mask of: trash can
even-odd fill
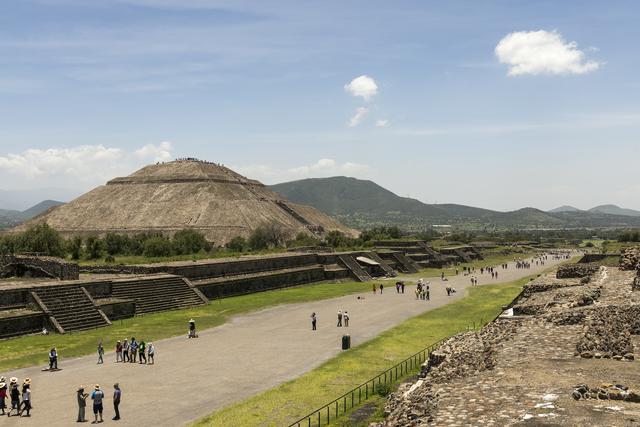
[[[347,350],[349,349],[351,344],[350,335],[346,334],[348,335],[343,335],[342,340],[342,350]]]

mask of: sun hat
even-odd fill
[[[100,389],[100,385],[98,384],[97,383],[94,387],[95,390],[99,390]]]
[[[23,382],[23,384],[28,385],[32,384],[31,383],[31,379],[29,378],[25,378]]]
[[[10,379],[10,383],[17,383],[18,381],[19,380],[15,377],[13,377]]]
[[[85,386],[84,385],[80,385],[78,389],[80,391],[81,391],[85,390]]]
[[[4,388],[6,385],[6,383],[4,382],[0,382],[0,389]]]
[[[193,323],[196,321],[194,319],[190,319],[189,322],[189,323]]]

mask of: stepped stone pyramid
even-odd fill
[[[191,228],[200,232],[217,245],[222,245],[236,236],[248,237],[260,225],[273,224],[280,226],[293,237],[300,232],[320,236],[329,231],[338,230],[354,237],[358,232],[346,227],[315,208],[290,202],[258,181],[249,179],[219,164],[193,159],[184,159],[147,166],[126,177],[116,178],[68,203],[51,209],[14,229],[21,232],[33,224],[45,222],[66,237],[92,234],[103,235],[109,232],[132,234],[140,232],[153,231],[169,234],[185,228]]]

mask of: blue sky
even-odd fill
[[[564,203],[583,208],[609,202],[640,210],[640,185],[637,168],[640,151],[640,58],[637,43],[640,38],[640,5],[633,1],[319,1],[139,0],[3,0],[0,29],[0,190],[33,190],[67,198],[156,160],[190,156],[223,163],[267,184],[313,176],[349,175],[373,180],[399,194],[430,202],[454,202],[502,210],[531,206],[547,209]],[[359,76],[366,76],[376,87],[359,96],[347,86]]]

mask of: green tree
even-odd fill
[[[80,259],[82,252],[82,239],[77,236],[67,241],[67,252],[70,253],[73,260],[77,260]]]
[[[274,224],[269,224],[257,227],[248,239],[249,247],[253,250],[258,250],[284,246],[287,240],[287,234],[282,227]]]
[[[240,236],[237,236],[233,238],[225,245],[227,249],[228,249],[235,252],[243,252],[247,247],[247,241],[244,237]]]
[[[143,254],[148,257],[153,257],[170,256],[172,252],[172,242],[167,238],[159,235],[148,238],[144,243]]]
[[[195,254],[206,248],[208,243],[203,234],[191,229],[184,229],[175,233],[172,240],[173,251],[178,255],[187,254]]]
[[[86,240],[86,252],[89,259],[96,259],[101,258],[104,247],[104,242],[99,237],[95,236],[89,236]]]
[[[127,253],[128,248],[129,244],[129,238],[125,235],[113,233],[107,233],[104,239],[104,247],[108,255],[124,254]]]
[[[30,252],[41,253],[50,256],[64,257],[64,242],[57,231],[44,222],[30,227],[18,239],[18,249],[23,252]]]

